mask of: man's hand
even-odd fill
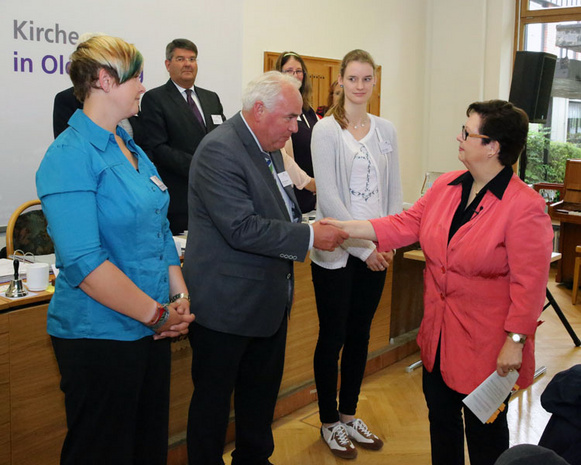
[[[339,229],[331,225],[325,225],[318,221],[312,224],[314,235],[314,247],[323,250],[332,251],[346,240],[350,236],[347,232]]]

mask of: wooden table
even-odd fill
[[[51,292],[44,291],[40,292],[35,292],[23,297],[13,299],[0,296],[0,312],[21,307],[28,307],[35,304],[40,303],[44,303],[49,302],[52,296]]]

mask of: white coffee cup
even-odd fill
[[[49,265],[46,263],[28,263],[26,269],[26,276],[27,280],[26,284],[29,290],[34,291],[43,291],[47,289],[49,282]]]

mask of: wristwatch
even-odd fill
[[[512,332],[508,332],[507,334],[509,338],[511,338],[514,342],[524,344],[527,338],[527,336],[526,335]]]

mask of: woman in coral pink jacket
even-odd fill
[[[406,212],[370,221],[329,222],[347,230],[351,236],[377,241],[381,251],[397,248],[419,241],[426,257],[424,280],[424,315],[418,336],[424,370],[423,387],[429,411],[433,465],[464,465],[464,426],[466,434],[471,465],[492,465],[509,444],[506,408],[492,424],[482,424],[462,403],[462,399],[496,370],[502,377],[514,370],[519,370],[518,386],[524,389],[532,383],[534,371],[534,335],[544,302],[552,247],[552,227],[542,198],[514,175],[511,166],[517,161],[526,141],[529,120],[524,112],[503,100],[473,103],[468,107],[466,123],[457,139],[459,143],[459,158],[469,170],[452,172],[439,177],[431,189]]]

